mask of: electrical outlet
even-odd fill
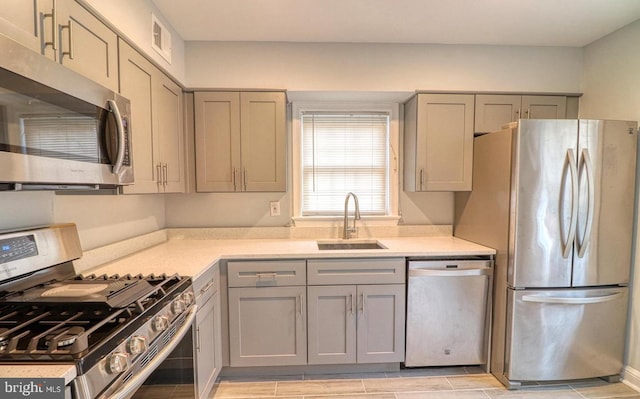
[[[270,204],[270,216],[279,216],[280,214],[280,202],[276,201],[271,201]]]

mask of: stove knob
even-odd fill
[[[128,355],[124,353],[113,353],[107,357],[106,371],[110,374],[118,374],[123,372],[128,369]]]
[[[152,324],[152,329],[156,332],[160,332],[166,330],[169,326],[169,319],[165,316],[157,316],[153,319]]]
[[[186,307],[185,301],[181,299],[176,299],[176,300],[172,302],[171,308],[171,312],[175,315],[179,315],[185,311]]]
[[[187,306],[191,305],[194,301],[195,298],[193,293],[191,292],[186,292],[181,295],[182,300],[184,301]]]
[[[137,335],[131,338],[128,342],[127,347],[128,352],[133,355],[137,355],[142,353],[147,350],[147,346],[146,337]]]

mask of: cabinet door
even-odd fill
[[[454,191],[471,190],[473,139],[474,95],[420,94],[418,98],[417,118],[416,169],[418,191]]]
[[[63,65],[115,91],[118,91],[118,72],[117,35],[93,15],[74,0],[58,0],[57,4],[59,9],[57,18],[59,35],[58,58]]]
[[[220,295],[217,293],[207,301],[203,307],[198,310],[196,317],[196,342],[195,361],[196,371],[195,375],[196,389],[199,398],[207,398],[220,372],[222,363],[221,344]]]
[[[53,20],[53,14],[54,0],[3,0],[0,10],[0,33],[29,48],[52,59],[56,57],[53,49],[55,24]]]
[[[286,191],[286,123],[285,94],[281,92],[274,93],[260,92],[242,92],[241,97],[241,131],[243,191]]]
[[[478,133],[487,133],[501,130],[503,125],[516,120],[520,118],[521,99],[521,95],[475,95],[475,127],[474,131]]]
[[[182,119],[183,115],[182,106],[182,89],[158,69],[158,83],[154,86],[156,91],[155,96],[157,124],[156,135],[158,144],[158,159],[160,163],[160,171],[162,175],[162,186],[164,192],[184,192],[185,183],[183,154],[184,148],[184,133]]]
[[[240,149],[240,94],[236,92],[196,92],[194,96],[195,110],[196,190],[200,192],[232,192],[241,190],[241,182],[238,174],[241,170]]]
[[[361,285],[357,287],[358,293],[357,349],[357,363],[400,362],[404,361],[405,323],[405,286],[400,284],[390,285]]]
[[[153,103],[155,67],[144,57],[126,43],[121,40],[119,44],[120,82],[120,93],[131,101],[131,118],[132,146],[134,178],[135,184],[123,187],[123,192],[128,194],[141,193],[154,193],[159,191],[156,165],[158,165],[156,144],[154,138],[154,132],[156,125],[153,119],[156,113],[152,110]]]
[[[311,286],[307,287],[308,295],[308,364],[356,364],[356,301],[357,297],[356,286],[352,285],[342,286]]]
[[[523,118],[534,119],[566,119],[566,96],[522,96],[522,102]]]
[[[300,365],[307,364],[306,315],[306,294],[304,285],[290,287],[246,288],[229,288],[229,326],[230,348],[230,363],[231,367],[254,366]]]

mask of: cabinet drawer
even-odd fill
[[[220,279],[219,268],[218,264],[210,267],[193,281],[194,293],[196,297],[196,304],[200,306],[205,303],[219,290]]]
[[[282,286],[306,285],[306,264],[305,260],[276,260],[272,261],[232,261],[228,262],[228,287]]]
[[[311,259],[307,261],[308,265],[308,285],[332,285],[355,284],[405,284],[405,258],[360,258],[358,259]]]

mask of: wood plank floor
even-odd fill
[[[640,394],[623,383],[608,383],[598,379],[543,386],[531,386],[517,390],[507,390],[493,376],[475,368],[456,367],[448,368],[404,369],[397,372],[356,374],[306,375],[297,375],[273,377],[222,377],[210,395],[210,399],[351,399],[508,399],[640,399]],[[136,395],[136,398],[156,398],[187,399],[192,397],[192,393],[180,386],[156,386],[144,386]]]

